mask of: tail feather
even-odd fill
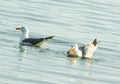
[[[96,40],[95,38],[92,44],[95,46],[96,46],[97,42],[97,38]]]
[[[48,40],[46,39],[51,39],[55,36],[50,36],[44,39]]]

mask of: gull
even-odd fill
[[[16,28],[16,30],[20,30],[22,33],[20,40],[20,44],[19,42],[20,45],[25,45],[32,46],[41,47],[42,46],[54,37],[55,36],[51,36],[44,38],[29,38],[29,31],[27,27],[20,27]]]
[[[87,43],[84,47],[83,52],[84,53],[83,56],[87,58],[92,58],[93,54],[97,48],[97,43],[99,43],[101,41],[97,42],[97,39],[93,39],[95,40],[92,42]]]
[[[75,44],[71,46],[71,48],[67,53],[69,58],[70,57],[82,57],[82,51],[78,49],[78,45],[76,44]]]
[[[70,48],[67,52],[68,57],[79,57],[92,58],[93,54],[97,48],[97,44],[101,41],[97,42],[97,39],[93,39],[95,40],[92,42],[87,43],[85,46],[80,47],[79,48],[77,44],[72,45],[71,50]]]

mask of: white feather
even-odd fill
[[[81,50],[78,49],[78,45],[77,44],[73,44],[75,45],[72,45],[71,49],[68,51],[68,55],[75,57],[74,56],[82,57],[82,53]],[[71,51],[72,48],[74,48],[74,51]]]
[[[29,38],[29,31],[27,27],[21,27],[22,34],[20,40],[20,42],[21,44],[23,40],[27,38]]]
[[[91,58],[92,58],[92,56],[97,47],[92,44],[93,43],[89,43],[85,45],[84,49],[85,51],[84,50],[85,54],[84,57]]]

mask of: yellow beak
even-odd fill
[[[21,30],[21,28],[16,28],[16,30]]]
[[[74,53],[75,49],[74,47],[69,50],[71,51],[69,52]]]

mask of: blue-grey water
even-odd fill
[[[0,0],[0,84],[119,84],[120,82],[120,0]],[[95,52],[93,56],[95,60],[89,60],[74,58],[69,58],[66,56],[66,52],[72,44],[76,43],[80,46],[92,41],[96,38],[102,42],[98,44],[98,48]],[[30,32],[30,37],[44,37],[54,35],[55,37],[44,46],[42,48],[38,48],[26,46],[22,47],[24,48],[19,48],[19,41],[21,32],[15,30],[16,27],[20,27],[25,26],[29,28]]]

